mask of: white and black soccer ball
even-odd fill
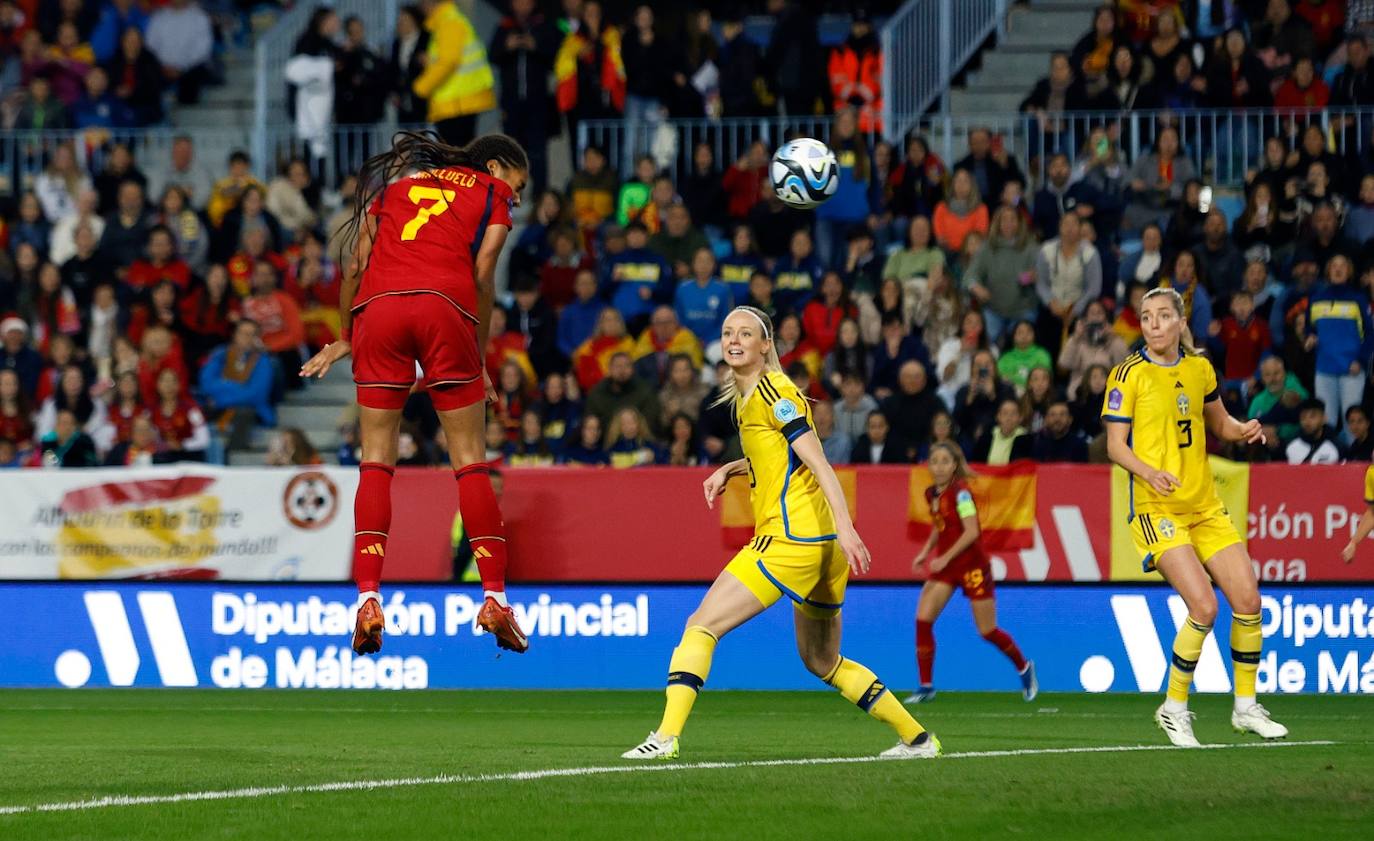
[[[783,144],[773,155],[770,166],[771,185],[779,199],[789,206],[800,209],[813,209],[832,196],[837,190],[839,174],[835,156],[826,144],[811,138],[798,138]]]

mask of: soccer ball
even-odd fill
[[[838,185],[838,166],[834,154],[823,142],[810,138],[800,138],[785,143],[774,153],[770,167],[771,182],[776,195],[786,204],[797,209],[811,209],[821,204],[835,193]]]

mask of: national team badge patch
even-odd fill
[[[1160,533],[1166,540],[1174,538],[1176,531],[1175,526],[1172,521],[1166,518],[1162,518],[1158,524]]]
[[[1124,398],[1122,392],[1118,389],[1114,388],[1109,392],[1108,399],[1108,407],[1112,410],[1119,410],[1123,403]]]
[[[1190,401],[1187,395],[1181,392],[1177,397],[1176,403],[1179,414],[1186,417],[1189,413],[1190,407]]]
[[[785,398],[781,398],[774,403],[773,408],[773,412],[776,419],[780,422],[785,424],[797,418],[799,414],[797,405],[789,399]]]

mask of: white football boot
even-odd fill
[[[1155,719],[1160,728],[1166,733],[1174,746],[1181,747],[1201,747],[1200,743],[1193,734],[1192,724],[1195,714],[1190,710],[1175,712],[1168,711],[1162,704],[1156,711]]]
[[[643,743],[621,755],[622,759],[650,760],[657,759],[665,760],[679,758],[679,740],[677,736],[672,736],[664,738],[659,736],[656,731],[651,731]]]
[[[1261,704],[1253,703],[1244,711],[1233,711],[1231,718],[1232,727],[1238,732],[1249,732],[1254,733],[1267,740],[1280,739],[1288,736],[1288,729],[1283,725],[1272,720],[1267,710]]]
[[[927,732],[921,735],[928,735],[927,739],[921,739],[919,735],[915,743],[910,744],[900,741],[897,745],[882,752],[879,757],[886,759],[932,759],[938,757],[942,752],[942,746],[939,740],[934,734]]]

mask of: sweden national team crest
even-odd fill
[[[785,424],[793,420],[798,417],[798,408],[790,399],[782,398],[773,403],[773,412],[776,419],[780,422]]]
[[[1158,524],[1159,531],[1162,537],[1167,540],[1172,539],[1175,535],[1176,531],[1174,523],[1169,518],[1161,518]]]
[[[1176,402],[1179,414],[1184,417],[1188,416],[1190,408],[1190,401],[1186,393],[1178,394]]]

